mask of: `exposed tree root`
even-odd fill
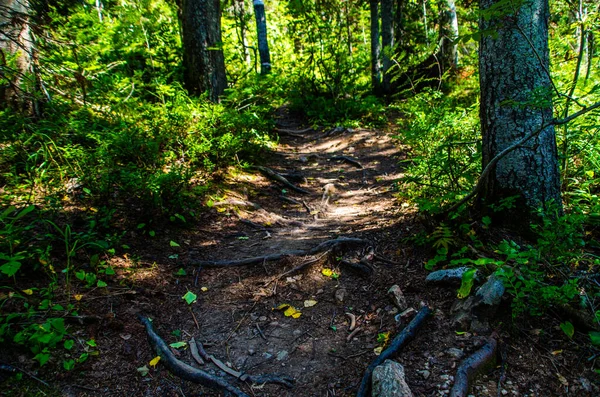
[[[414,338],[419,329],[432,312],[430,308],[425,305],[408,325],[394,338],[389,347],[382,352],[367,368],[363,377],[358,391],[355,397],[366,397],[370,389],[371,377],[374,369],[388,359],[398,352],[409,342]]]
[[[194,266],[215,267],[245,266],[246,265],[260,264],[271,261],[277,261],[289,256],[311,256],[326,251],[330,250],[337,246],[351,244],[368,244],[369,241],[357,238],[337,238],[339,239],[328,240],[309,250],[294,250],[288,251],[256,257],[234,260],[208,261],[190,261],[190,265]]]
[[[284,177],[269,168],[260,166],[254,166],[254,168],[258,170],[266,176],[271,179],[283,184],[284,185],[297,192],[303,194],[310,194],[310,192],[298,187],[290,182]]]
[[[334,156],[329,159],[334,160],[341,160],[346,162],[360,169],[362,169],[364,168],[362,164],[356,160],[347,156]]]
[[[210,388],[227,391],[232,394],[239,397],[250,397],[246,393],[222,379],[209,374],[204,371],[195,368],[177,359],[171,351],[168,346],[155,332],[151,323],[148,318],[138,313],[138,318],[145,326],[150,344],[161,358],[162,363],[168,368],[171,373],[181,378]]]
[[[461,362],[456,374],[453,388],[450,393],[450,397],[464,397],[468,395],[470,384],[474,377],[486,369],[495,365],[497,344],[496,340],[491,338],[486,345],[470,356]]]
[[[145,325],[150,343],[162,360],[163,364],[168,368],[170,372],[179,377],[214,389],[224,390],[236,396],[243,397],[250,397],[236,387],[230,384],[221,378],[211,375],[206,372],[191,366],[177,359],[173,354],[165,342],[156,334],[151,323],[148,318],[140,314],[138,318]],[[255,384],[270,383],[280,384],[289,387],[293,387],[293,379],[288,377],[283,377],[268,374],[262,375],[251,375],[232,370],[213,356],[207,354],[202,347],[200,355],[206,360],[210,360],[222,370],[227,373],[242,381],[248,381]],[[192,339],[194,345],[199,352],[201,344]]]
[[[300,130],[296,130],[277,128],[275,130],[276,132],[294,137],[300,138],[304,138],[306,137],[300,134],[306,133],[313,130],[313,128],[311,127],[307,127],[307,128]]]

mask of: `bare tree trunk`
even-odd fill
[[[439,34],[440,36],[439,47],[437,56],[442,66],[441,68],[443,72],[456,70],[458,66],[458,62],[457,39],[459,34],[457,17],[455,4],[455,0],[442,0],[440,7],[440,30]]]
[[[257,38],[260,58],[261,66],[261,74],[266,74],[270,73],[272,66],[271,64],[269,48],[267,38],[266,17],[264,4],[263,0],[254,0],[253,2],[257,27]]]
[[[527,222],[530,211],[542,206],[546,209],[551,201],[561,209],[560,180],[554,127],[550,124],[553,119],[552,102],[552,87],[549,75],[548,22],[549,14],[548,0],[531,0],[525,3],[517,10],[505,9],[504,15],[498,15],[499,11],[486,15],[486,11],[501,0],[480,0],[482,15],[480,22],[480,31],[494,31],[495,35],[484,35],[480,41],[479,60],[481,95],[480,115],[483,140],[482,150],[484,167],[502,150],[533,131],[541,131],[522,146],[501,159],[486,179],[479,196],[480,203],[491,204],[513,196],[519,196],[518,205],[509,211],[511,218],[522,224]]]
[[[182,29],[183,45],[184,82],[190,94],[198,95],[208,91],[210,101],[218,102],[227,85],[221,35],[221,12],[219,0],[180,0],[180,17]]]
[[[371,76],[373,93],[378,96],[381,95],[381,70],[380,57],[381,51],[379,27],[379,0],[370,0],[371,37]]]
[[[12,107],[22,110],[31,110],[32,101],[30,95],[35,85],[34,80],[31,76],[34,53],[33,40],[30,29],[30,8],[28,0],[0,0],[0,26],[2,26],[0,34],[0,107]],[[10,64],[8,59],[17,54],[15,64]]]
[[[234,0],[233,2],[235,15],[238,20],[238,32],[240,44],[242,47],[242,52],[243,58],[247,66],[250,67],[252,62],[247,39],[247,13],[246,9],[245,0]]]
[[[383,76],[382,81],[382,91],[384,95],[391,95],[391,79],[392,75],[388,72],[392,65],[394,42],[394,4],[393,0],[381,0],[381,33],[383,53],[383,67],[382,72]]]

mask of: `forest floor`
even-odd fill
[[[252,396],[354,396],[367,365],[375,359],[374,349],[381,346],[381,334],[395,335],[411,320],[410,314],[396,321],[399,312],[387,294],[392,285],[400,286],[409,307],[419,311],[425,304],[435,310],[414,339],[394,358],[405,367],[407,382],[415,396],[447,396],[460,360],[478,349],[488,335],[453,329],[451,308],[456,299],[456,289],[426,285],[424,263],[431,253],[406,239],[423,230],[415,206],[398,200],[394,182],[403,175],[399,162],[408,156],[387,130],[341,129],[330,131],[307,131],[300,134],[285,134],[265,165],[308,192],[303,194],[273,181],[257,171],[226,176],[222,196],[190,226],[178,229],[171,224],[154,225],[155,238],[139,231],[127,233],[122,242],[130,246],[129,254],[113,256],[112,263],[117,275],[108,288],[83,291],[79,313],[97,320],[71,327],[74,338],[95,339],[99,353],[70,372],[42,369],[37,375],[50,383],[58,396],[217,396],[223,393],[183,381],[171,374],[160,362],[154,369],[148,364],[156,355],[149,344],[145,329],[135,315],[142,313],[152,318],[155,330],[168,343],[195,339],[202,342],[207,352],[238,371],[253,374],[276,373],[294,378],[295,386],[289,389],[279,385],[250,385],[230,377],[210,363],[200,367],[231,382]],[[504,302],[492,327],[498,338],[503,359],[486,375],[478,378],[472,391],[473,396],[515,396],[596,395],[585,352],[567,339],[554,318],[543,318],[525,323],[512,323],[509,304]],[[200,267],[193,264],[200,261],[241,259],[298,250],[310,250],[323,241],[344,237],[368,240],[368,244],[351,243],[313,255],[294,255],[275,261],[261,261],[246,266]],[[34,382],[5,384],[0,395],[38,395],[40,388],[52,396],[51,390]],[[305,127],[282,109],[278,127],[298,131]],[[302,313],[297,319],[273,308],[285,303]],[[349,312],[354,314],[360,331],[349,340]],[[180,349],[176,354],[181,361],[195,365],[188,349]],[[22,367],[34,370],[35,365],[23,356],[12,356]],[[189,290],[199,297],[189,306],[182,298]],[[372,275],[348,264],[361,262],[372,269]],[[143,377],[137,369],[147,366],[149,373]]]

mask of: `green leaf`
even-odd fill
[[[40,365],[41,366],[45,365],[49,360],[50,358],[50,354],[48,353],[39,353],[34,356],[34,359],[38,361]]]
[[[75,361],[73,359],[63,360],[63,368],[68,371],[72,370],[73,369],[75,365]]]
[[[179,247],[181,246],[177,243],[171,240],[169,244],[170,244],[171,247]]]
[[[17,261],[11,260],[11,261],[1,266],[0,267],[0,272],[7,275],[7,276],[11,277],[15,275],[21,267],[21,263]]]
[[[150,237],[154,237],[156,234],[154,230],[153,230],[149,231],[149,233]]]
[[[63,306],[59,304],[55,304],[57,305],[52,306],[52,310],[58,311],[62,311],[65,310]]]
[[[567,321],[567,322],[562,323],[561,322],[560,327],[566,335],[570,338],[572,338],[574,334],[575,330],[573,324]]]
[[[85,343],[91,347],[97,347],[97,344],[95,340],[93,339],[91,339],[89,340]]]
[[[71,350],[73,348],[75,341],[71,339],[67,339],[69,340],[65,340],[64,344],[64,348],[67,350]]]
[[[180,348],[187,346],[187,343],[182,341],[178,342],[176,342],[169,344],[169,346],[177,349]]]
[[[197,297],[198,296],[190,291],[187,291],[185,295],[181,297],[184,299],[188,305],[190,305],[196,301]]]
[[[589,334],[591,341],[592,344],[596,346],[600,346],[600,332],[596,331],[590,331]]]
[[[114,275],[115,273],[114,269],[110,266],[105,269],[105,274],[108,275]]]
[[[175,274],[175,275],[180,276],[186,276],[187,274],[187,272],[182,268],[180,268]]]
[[[173,254],[168,257],[170,259],[178,259],[179,255],[177,254]]]
[[[149,368],[145,365],[145,366],[137,368],[137,372],[143,377],[147,376],[149,372]]]
[[[461,285],[457,293],[457,297],[460,299],[463,299],[469,296],[470,293],[473,286],[474,281],[476,272],[476,269],[469,269],[463,273]]]
[[[97,287],[102,288],[107,287],[107,283],[101,280],[98,280],[97,283]]]

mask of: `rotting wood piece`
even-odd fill
[[[356,238],[338,238],[323,242],[311,249],[307,250],[293,250],[257,257],[246,258],[237,260],[205,261],[190,261],[189,265],[193,266],[216,267],[241,266],[259,264],[270,261],[276,261],[289,256],[311,256],[334,248],[341,245],[354,244],[369,244],[368,240]]]
[[[171,373],[185,380],[200,384],[207,387],[220,390],[224,390],[238,397],[250,397],[246,393],[222,379],[195,368],[177,359],[171,351],[168,346],[156,333],[153,328],[152,324],[148,318],[138,313],[139,319],[145,327],[150,344],[161,358],[162,363],[168,368]]]
[[[304,194],[310,194],[310,192],[304,189],[298,187],[290,182],[284,177],[269,168],[260,166],[252,166],[256,169],[262,173],[269,178],[274,180],[282,184],[299,193]]]
[[[450,393],[450,397],[467,397],[470,386],[470,383],[474,378],[476,376],[487,368],[494,367],[496,359],[497,342],[495,339],[491,338],[486,345],[461,362],[456,373],[453,387]]]
[[[367,368],[364,374],[358,391],[356,397],[366,397],[370,389],[371,378],[373,371],[377,366],[382,364],[386,359],[390,358],[399,351],[416,336],[417,331],[420,329],[424,322],[430,315],[432,311],[429,307],[424,306],[408,325],[394,338],[389,347],[382,352]]]

